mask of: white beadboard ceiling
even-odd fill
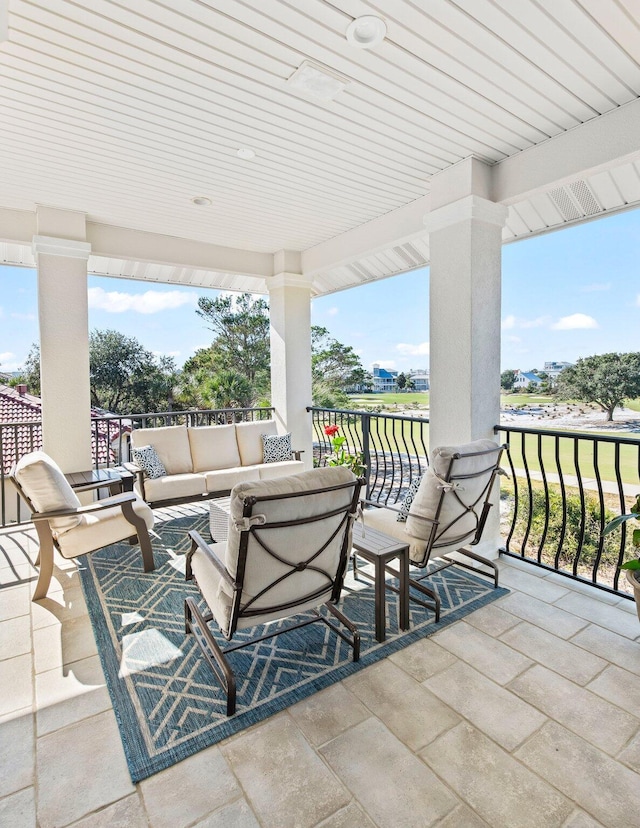
[[[640,0],[280,0],[9,0],[9,39],[0,43],[0,207],[31,211],[39,204],[85,212],[91,222],[258,252],[305,251],[430,193],[430,176],[471,155],[493,165],[634,100],[640,94]],[[640,203],[640,165],[635,161],[536,195],[511,206],[503,238],[508,241]],[[314,293],[330,292],[427,264],[429,255],[427,235],[314,275]],[[264,277],[91,256],[88,268],[98,274],[239,290],[264,290]],[[349,79],[345,90],[331,103],[314,103],[290,92],[285,81],[305,59],[318,63]],[[387,38],[373,51],[351,48],[343,34],[353,17],[375,13],[387,21]],[[33,265],[25,245],[2,243],[0,261]],[[254,159],[242,160],[235,154],[241,146],[255,150]],[[211,199],[211,207],[192,205],[194,195]]]

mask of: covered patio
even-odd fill
[[[311,458],[310,308],[313,298],[429,265],[430,295],[431,446],[491,437],[499,420],[501,245],[640,205],[640,11],[631,0],[516,0],[346,2],[262,0],[139,0],[133,8],[107,0],[52,0],[43,5],[11,0],[0,4],[1,148],[6,163],[0,181],[0,263],[38,268],[44,447],[67,473],[91,467],[87,274],[268,294],[271,314],[272,402],[280,428]],[[294,826],[636,825],[640,765],[638,624],[632,604],[509,560],[500,562],[509,597],[269,720],[134,787],[127,776],[108,696],[102,682],[82,594],[72,569],[56,595],[59,610],[30,604],[36,533],[25,528],[3,531],[0,603],[2,622],[2,779],[0,821],[11,825]],[[497,555],[501,535],[496,514],[484,534],[483,553]],[[572,715],[577,708],[589,711],[579,733]]]

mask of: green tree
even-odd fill
[[[38,343],[33,343],[27,356],[20,375],[12,378],[9,382],[10,386],[14,387],[20,384],[26,384],[28,388],[28,392],[36,396],[40,396],[41,390],[40,367],[40,349]]]
[[[206,379],[203,384],[202,391],[205,406],[212,408],[243,408],[250,407],[253,402],[253,390],[248,378],[236,371],[230,370],[223,370]]]
[[[414,380],[410,377],[409,377],[406,382],[406,386],[409,391],[411,391],[415,390],[416,384]]]
[[[407,386],[407,378],[405,374],[401,371],[396,378],[396,385],[398,390],[400,391],[404,390]]]
[[[640,352],[623,353],[610,353],[580,358],[575,365],[565,369],[558,377],[558,396],[562,399],[575,399],[583,402],[596,403],[606,414],[606,421],[612,421],[614,409],[623,403],[625,399],[632,399],[640,396]]]
[[[347,391],[351,388],[367,384],[370,378],[362,365],[360,358],[351,346],[342,344],[330,335],[328,329],[320,326],[311,326],[313,404],[323,407],[335,407],[349,405]]]
[[[210,356],[201,355],[198,368],[206,367],[210,371],[234,371],[246,377],[255,393],[261,393],[268,385],[269,379],[270,350],[268,304],[264,299],[254,299],[251,294],[246,293],[235,297],[222,296],[212,299],[208,297],[199,297],[197,314],[203,318],[214,335],[214,340],[210,348]]]
[[[502,390],[509,391],[513,390],[516,374],[515,370],[507,369],[501,373],[501,380],[500,382]]]

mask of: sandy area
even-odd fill
[[[596,406],[584,404],[559,404],[537,405],[533,404],[520,408],[503,408],[501,412],[501,423],[505,425],[512,425],[550,428],[603,431],[640,433],[640,412],[624,408],[616,408],[613,422],[606,422],[606,413]]]

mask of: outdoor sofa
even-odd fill
[[[304,465],[300,458],[300,452],[291,450],[290,435],[278,435],[275,420],[261,420],[226,425],[187,427],[183,425],[154,428],[135,429],[131,434],[131,450],[133,461],[125,464],[128,470],[136,474],[136,489],[146,502],[153,506],[224,496],[238,483],[277,478],[303,471]]]

